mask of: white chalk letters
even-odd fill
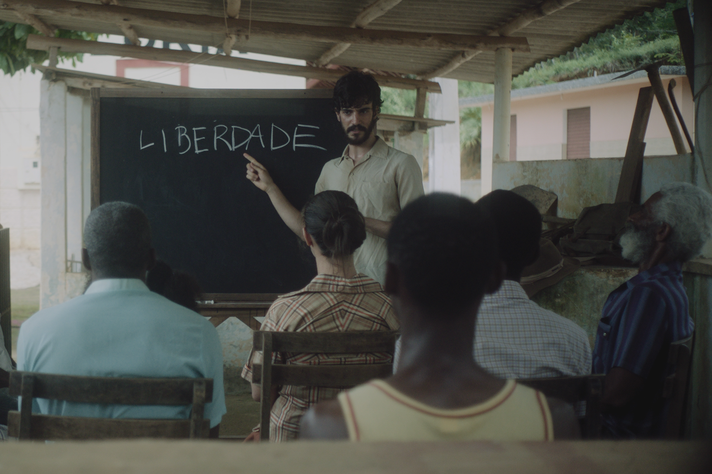
[[[188,154],[198,155],[205,152],[229,151],[239,153],[247,151],[254,151],[260,147],[272,151],[281,149],[291,145],[293,152],[300,148],[326,149],[318,144],[320,127],[307,124],[297,124],[291,134],[287,131],[274,123],[270,124],[268,135],[263,134],[262,126],[258,123],[251,128],[235,125],[217,124],[210,127],[202,126],[189,127],[182,125],[178,125],[174,128],[166,127],[156,130],[140,130],[138,140],[139,152],[154,146],[159,139],[163,145],[163,153],[183,155]],[[302,133],[306,128],[315,133]],[[149,151],[155,155],[154,150]]]

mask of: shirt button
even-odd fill
[[[605,337],[609,334],[605,332],[603,334],[604,338]]]

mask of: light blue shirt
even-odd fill
[[[22,324],[18,341],[18,370],[71,375],[114,377],[185,377],[213,379],[213,401],[205,406],[205,417],[210,419],[211,428],[219,424],[226,411],[224,394],[222,349],[216,330],[204,317],[149,290],[143,282],[137,279],[105,279],[93,282],[85,294],[57,306],[41,310]],[[79,404],[35,398],[32,411],[45,414],[110,418],[185,418],[189,416],[190,407],[105,405]]]

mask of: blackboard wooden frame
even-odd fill
[[[312,99],[330,99],[333,93],[330,89],[298,90],[210,90],[188,89],[184,91],[172,89],[168,90],[144,89],[117,89],[93,88],[90,95],[91,99],[91,208],[93,209],[100,205],[101,193],[100,181],[101,175],[101,98],[176,98],[243,98],[256,99],[267,98],[272,99],[276,98],[293,99],[297,98]],[[249,317],[262,315],[279,293],[208,293],[205,298],[213,301],[218,304],[233,315]],[[201,310],[212,305],[201,305]],[[236,305],[227,303],[241,303]],[[214,311],[219,309],[214,306]]]

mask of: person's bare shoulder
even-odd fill
[[[349,438],[348,431],[341,407],[338,400],[331,400],[319,403],[308,410],[302,418],[300,428],[300,439],[319,439],[323,440],[327,439],[336,440]]]
[[[554,431],[554,438],[557,440],[576,439],[580,439],[580,430],[578,421],[571,405],[559,399],[547,397],[547,401],[551,415]]]

